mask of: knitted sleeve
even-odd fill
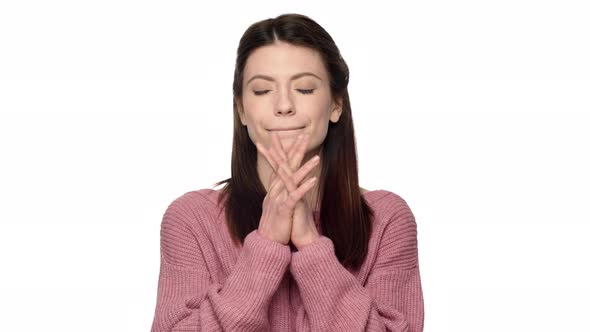
[[[297,331],[372,331],[419,332],[423,331],[424,308],[418,261],[417,236],[417,229],[414,216],[405,202],[400,196],[394,196],[386,209],[391,209],[391,217],[383,230],[375,262],[364,285],[358,279],[342,266],[335,255],[333,243],[329,238],[323,236],[292,255],[290,270],[299,286],[304,309],[300,311],[297,317]]]
[[[202,223],[194,222],[194,218],[202,218],[207,214],[197,209],[207,208],[206,204],[199,206],[187,206],[181,199],[177,199],[166,210],[161,225],[160,238],[160,270],[155,313],[151,332],[176,331],[255,331],[266,330],[270,327],[267,314],[270,301],[290,263],[290,248],[260,236],[255,229],[245,239],[238,261],[223,284],[213,283],[208,268],[208,257],[212,257],[215,253],[201,251],[196,234],[199,230],[194,226]]]

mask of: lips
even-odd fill
[[[304,128],[303,126],[299,127],[289,127],[279,128],[267,129],[270,131],[285,131],[296,130]]]
[[[269,132],[273,132],[276,134],[270,134],[273,135],[277,135],[282,139],[294,138],[301,133],[302,133],[305,127],[301,127],[286,127],[269,129]]]

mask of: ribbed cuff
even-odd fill
[[[288,267],[291,259],[291,254],[289,246],[281,244],[266,238],[260,235],[256,229],[246,236],[242,249],[243,251],[235,267],[241,275],[241,280],[237,281],[248,287],[263,287],[270,291],[278,286]]]
[[[283,275],[291,260],[291,254],[290,247],[266,238],[259,234],[256,229],[248,234],[244,240],[243,250],[246,250],[246,254],[252,255],[252,263],[259,267],[259,271],[266,271],[270,272],[275,271],[281,271],[281,276]]]
[[[250,306],[266,305],[278,287],[289,265],[291,257],[289,246],[283,245],[274,241],[265,238],[258,234],[257,230],[254,230],[245,237],[241,255],[238,257],[238,261],[234,267],[219,294],[222,297],[232,298]]]
[[[290,261],[290,251],[289,247],[262,237],[254,230],[246,236],[241,252],[230,274],[223,284],[209,290],[208,294],[213,310],[224,329],[233,331],[244,330],[244,326],[250,324],[248,329],[266,330],[267,324],[265,318],[268,314],[268,307],[272,297],[278,288],[280,283],[283,278]]]
[[[298,271],[302,269],[306,269],[315,265],[321,260],[329,258],[330,255],[335,255],[333,243],[328,237],[321,236],[311,243],[305,246],[298,251],[291,254],[291,262],[290,267],[291,271]]]
[[[302,250],[292,254],[290,270],[299,288],[302,300],[311,321],[316,328],[321,329],[327,328],[327,324],[330,319],[335,323],[345,323],[352,317],[361,319],[367,315],[371,304],[371,299],[356,279],[339,261],[335,253],[333,242],[325,236],[321,236],[310,244],[302,248]],[[344,326],[336,330],[352,330]],[[334,318],[336,314],[340,316]]]

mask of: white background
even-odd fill
[[[358,147],[361,187],[393,191],[406,199],[417,219],[421,274],[426,308],[425,331],[589,331],[588,238],[589,208],[590,12],[584,1],[419,1],[390,3],[322,4],[318,1],[270,2],[120,1],[6,1],[0,2],[0,329],[4,331],[148,331],[154,315],[159,267],[159,228],[163,213],[172,200],[188,191],[204,188],[230,176],[233,68],[239,39],[249,24],[287,12],[306,14],[321,24],[335,40],[351,70],[349,87]]]

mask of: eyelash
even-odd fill
[[[301,92],[303,94],[312,94],[315,89],[298,89],[297,91]],[[263,95],[270,91],[271,90],[261,90],[259,91],[254,91],[254,94],[258,96]]]

